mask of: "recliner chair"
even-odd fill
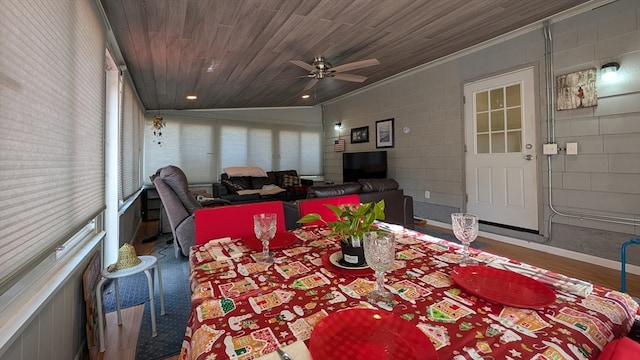
[[[151,181],[155,186],[165,210],[172,230],[174,248],[176,258],[180,255],[188,256],[190,247],[195,244],[194,215],[195,211],[203,207],[188,190],[188,182],[186,176],[182,170],[175,166],[171,165],[159,169],[154,175],[150,176]],[[213,201],[214,205],[222,205],[230,203],[222,199],[219,201]]]

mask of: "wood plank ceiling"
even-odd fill
[[[315,105],[530,24],[589,1],[579,0],[303,0],[100,0],[124,60],[145,108],[149,110],[271,107]],[[322,79],[308,91],[302,91],[309,82],[308,71],[291,63],[294,58],[310,64],[316,55],[323,55],[333,66],[373,58],[379,59],[380,65],[344,72],[369,77],[366,81],[359,83],[329,78]],[[186,95],[197,94],[198,100],[187,100]],[[306,92],[312,96],[305,101],[300,96]]]

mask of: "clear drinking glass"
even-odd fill
[[[262,242],[263,248],[262,253],[256,256],[257,263],[270,264],[274,262],[274,260],[269,251],[269,241],[275,236],[277,225],[277,214],[273,213],[262,213],[253,215],[254,221],[254,231],[257,238]]]
[[[369,232],[364,234],[364,238],[363,245],[365,258],[369,267],[375,271],[376,282],[374,290],[367,294],[367,300],[371,303],[376,304],[381,303],[389,307],[393,307],[393,294],[384,288],[384,273],[392,268],[395,257],[395,241],[393,233],[383,233]]]
[[[463,259],[460,265],[477,265],[476,261],[470,258],[469,245],[476,239],[478,232],[478,218],[476,215],[467,213],[451,213],[452,223],[452,227],[454,234],[458,240],[460,240],[464,246],[463,251]]]

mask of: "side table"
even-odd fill
[[[96,291],[98,318],[100,348],[100,352],[105,352],[104,337],[104,331],[102,301],[102,289],[104,282],[108,279],[113,279],[115,283],[115,294],[118,325],[122,324],[120,311],[119,288],[118,279],[121,278],[143,272],[146,274],[148,282],[150,302],[150,307],[152,327],[152,337],[157,336],[154,302],[154,286],[153,277],[148,269],[155,267],[157,275],[161,309],[161,315],[165,315],[165,311],[162,286],[162,279],[160,270],[160,266],[155,256],[139,256],[141,263],[133,267],[117,270],[113,272],[109,272],[106,268],[102,270],[102,277],[97,286]]]

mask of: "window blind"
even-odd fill
[[[122,101],[119,131],[120,137],[120,159],[119,200],[123,201],[135,194],[141,185],[140,165],[139,161],[142,157],[140,145],[138,140],[141,136],[140,132],[144,121],[144,113],[141,105],[129,81],[124,81],[124,77],[121,77],[123,83],[122,90]]]
[[[211,183],[215,176],[216,162],[213,156],[215,141],[215,126],[210,120],[202,119],[177,120],[167,116],[163,116],[166,124],[162,131],[162,137],[155,136],[151,127],[153,117],[157,115],[149,113],[145,116],[144,138],[144,167],[145,171],[144,184],[151,185],[149,177],[162,167],[169,165],[179,166],[185,173],[190,183]]]
[[[191,184],[208,184],[219,181],[221,171],[227,166],[259,166],[266,171],[296,169],[302,175],[320,175],[322,171],[322,147],[323,131],[321,127],[299,126],[284,124],[267,124],[263,122],[218,120],[214,118],[179,118],[165,115],[166,126],[161,139],[154,137],[151,127],[151,121],[156,114],[149,113],[146,117],[144,133],[145,138],[144,153],[145,184],[150,184],[148,176],[155,173],[161,166],[174,165],[182,168]]]
[[[272,134],[272,130],[261,128],[250,128],[246,126],[231,126],[223,125],[221,128],[221,139],[220,158],[221,168],[236,166],[259,166],[267,171],[272,169],[273,155]]]
[[[279,170],[296,169],[300,175],[318,175],[322,173],[321,164],[321,134],[316,131],[299,131],[283,130],[279,132]]]
[[[24,273],[39,263],[100,213],[105,208],[104,151],[104,32],[90,1],[64,1],[46,2],[22,1],[3,1],[0,13],[0,255],[0,294]]]

